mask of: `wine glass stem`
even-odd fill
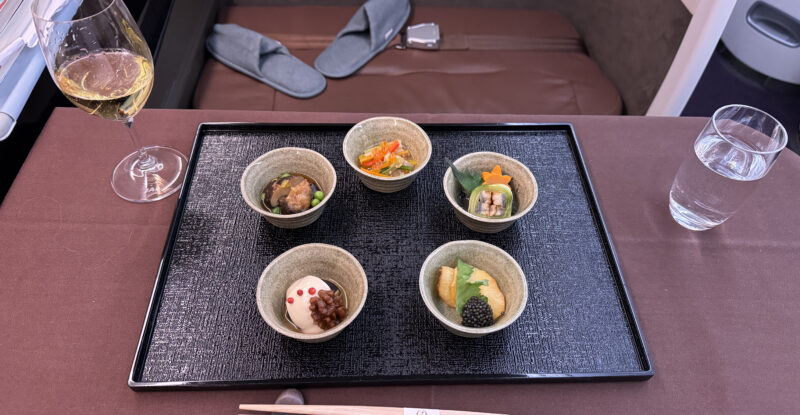
[[[136,132],[133,127],[133,117],[129,117],[124,123],[134,146],[137,150],[138,154],[138,158],[136,166],[137,169],[144,171],[151,169],[155,166],[157,161],[147,153],[146,149],[141,145]]]

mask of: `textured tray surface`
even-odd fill
[[[310,383],[330,379],[382,381],[449,376],[462,381],[474,377],[498,379],[529,374],[620,373],[645,371],[633,330],[623,308],[628,299],[619,296],[617,284],[572,151],[569,129],[530,130],[485,128],[450,131],[438,128],[428,130],[434,149],[430,163],[408,190],[386,195],[371,191],[362,186],[340,152],[346,127],[292,129],[268,126],[256,129],[210,129],[203,139],[155,317],[155,322],[138,382],[200,381]],[[282,337],[263,322],[255,305],[255,288],[261,272],[272,259],[289,248],[311,242],[329,243],[349,250],[361,263],[369,278],[369,297],[360,317],[336,338],[323,344],[306,344]],[[502,247],[518,261],[528,277],[529,299],[525,313],[506,330],[480,339],[464,339],[448,333],[425,308],[418,289],[419,268],[429,253],[443,243],[463,239],[479,239]],[[327,157],[338,171],[337,189],[320,220],[301,230],[283,230],[273,227],[245,205],[239,191],[239,178],[249,162],[269,150],[285,146],[310,147]],[[538,180],[540,196],[532,211],[508,230],[495,235],[476,234],[458,222],[443,193],[441,180],[446,168],[445,157],[454,159],[473,151],[496,151],[526,163]]]

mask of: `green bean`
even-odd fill
[[[272,209],[272,213],[275,214],[281,214],[281,209],[280,207],[276,207]]]
[[[315,192],[313,196],[314,199],[317,199],[321,201],[324,197],[324,192],[323,192],[320,190],[319,190]]]
[[[284,173],[280,175],[279,178],[285,178],[291,176],[291,174],[289,173]]]

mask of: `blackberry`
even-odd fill
[[[485,301],[476,296],[469,298],[462,308],[462,325],[475,328],[491,326],[494,322],[491,306]]]

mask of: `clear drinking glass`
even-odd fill
[[[121,198],[134,202],[148,202],[162,199],[180,189],[187,162],[186,157],[175,149],[158,146],[142,147],[133,128],[133,118],[143,107],[152,90],[154,69],[151,53],[136,23],[122,0],[35,0],[32,5],[33,19],[48,69],[57,86],[71,102],[88,113],[124,124],[137,151],[128,155],[114,168],[111,183],[114,190]]]
[[[694,154],[687,158],[678,170],[670,191],[670,211],[676,222],[690,230],[705,230],[713,228],[730,218],[755,189],[759,179],[767,174],[788,141],[786,130],[774,117],[758,109],[742,105],[729,105],[720,108],[715,112],[694,143]]]

